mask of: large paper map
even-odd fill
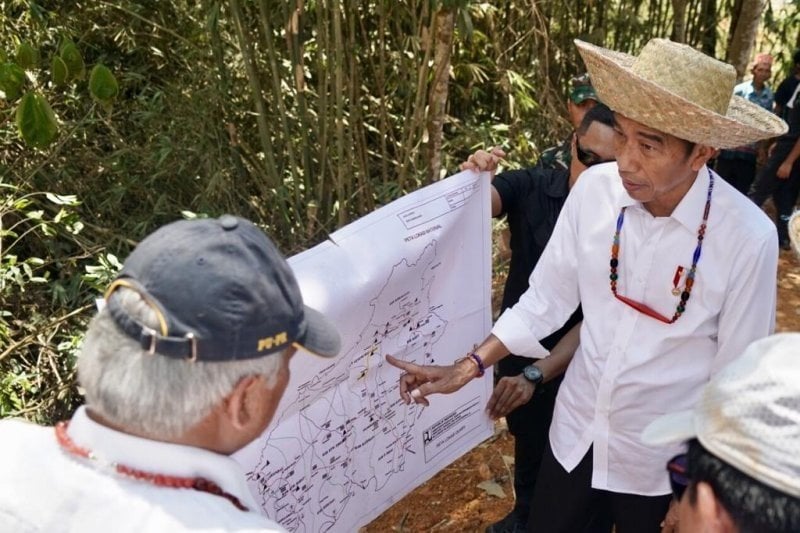
[[[489,176],[466,171],[410,194],[333,233],[329,240],[290,259],[307,303],[331,316],[342,334],[343,352],[337,359],[323,359],[300,352],[291,361],[291,379],[274,421],[262,437],[235,455],[247,470],[252,490],[267,515],[291,532],[353,532],[491,434],[493,425],[484,411],[492,386],[490,375],[474,380],[456,394],[434,396],[429,407],[402,404],[398,390],[399,370],[385,362],[385,354],[424,364],[449,364],[487,337],[490,327],[490,288],[491,270]]]

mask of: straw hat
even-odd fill
[[[732,148],[786,133],[788,127],[780,118],[741,97],[732,95],[737,80],[734,67],[710,57],[689,46],[664,39],[651,39],[637,57],[596,46],[579,40],[575,42],[584,60],[595,88],[602,101],[612,109],[632,120],[682,139],[716,148]]]

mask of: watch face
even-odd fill
[[[525,367],[523,371],[524,377],[535,384],[539,384],[543,379],[543,375],[540,369],[534,365],[530,365]]]

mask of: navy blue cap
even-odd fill
[[[162,227],[142,240],[126,260],[119,275],[106,292],[107,307],[116,324],[129,336],[139,341],[143,349],[169,357],[202,361],[225,361],[250,359],[282,351],[295,343],[320,356],[333,357],[340,351],[340,338],[335,326],[319,312],[304,305],[300,291],[290,267],[270,239],[252,222],[230,215],[224,215],[218,219],[181,220]],[[159,324],[157,331],[142,325],[125,311],[113,293],[121,286],[137,291],[157,313]]]

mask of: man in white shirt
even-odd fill
[[[530,287],[517,304],[504,313],[483,345],[451,366],[422,367],[389,357],[389,361],[402,369],[400,389],[403,400],[426,404],[431,393],[452,393],[510,352],[531,357],[548,356],[538,341],[559,327],[580,301],[584,312],[580,346],[567,371],[557,399],[550,437],[533,500],[529,524],[530,531],[580,531],[600,513],[609,513],[618,533],[658,531],[672,497],[662,466],[678,449],[673,445],[646,447],[639,438],[644,427],[659,415],[691,406],[698,398],[702,385],[735,354],[741,353],[751,341],[769,334],[774,326],[777,244],[774,228],[764,214],[705,166],[717,148],[733,147],[783,133],[787,126],[771,113],[733,95],[736,70],[685,45],[654,38],[637,58],[576,41],[600,98],[616,112],[616,162],[590,168],[570,193],[552,236],[531,277]]]
[[[134,250],[105,294],[105,305],[88,327],[78,362],[78,376],[87,401],[69,421],[45,428],[12,419],[0,423],[0,531],[118,531],[284,531],[281,527],[259,513],[259,506],[248,490],[244,472],[229,455],[258,437],[270,422],[289,380],[289,360],[299,346],[329,358],[339,352],[339,332],[319,313],[305,306],[290,268],[268,237],[251,222],[227,214],[219,218],[174,222],[149,235]]]

